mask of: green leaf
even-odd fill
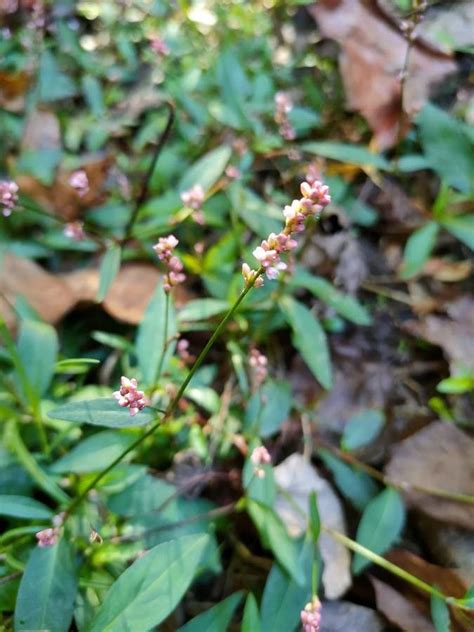
[[[178,314],[178,318],[180,322],[189,322],[206,320],[215,316],[221,314],[229,309],[229,305],[227,301],[220,300],[218,299],[207,298],[192,300],[185,304]]]
[[[424,170],[429,168],[430,164],[426,157],[422,155],[412,154],[400,157],[397,163],[397,167],[399,171],[408,173],[416,171]]]
[[[99,471],[107,467],[126,449],[138,438],[133,434],[126,434],[113,431],[103,431],[86,438],[75,445],[72,450],[58,460],[50,467],[50,471],[56,473],[72,473],[81,474]]]
[[[124,490],[110,497],[108,501],[109,509],[120,516],[133,516],[152,512],[174,496],[176,492],[176,488],[168,483],[158,478],[145,474]]]
[[[130,416],[128,409],[119,407],[117,402],[112,396],[109,398],[104,398],[92,400],[72,401],[48,412],[48,416],[53,419],[57,419],[79,423],[85,423],[98,426],[103,426],[113,428],[120,428],[142,426],[150,422],[156,416],[151,412],[147,412],[146,409],[141,411],[134,417]]]
[[[369,475],[357,469],[352,467],[336,457],[326,450],[320,448],[319,455],[326,466],[332,473],[335,482],[339,490],[359,511],[363,511],[367,505],[376,494],[378,490],[377,486]]]
[[[344,427],[343,436],[341,441],[341,445],[343,449],[348,451],[355,450],[369,443],[375,439],[383,427],[385,422],[385,417],[382,411],[371,409],[366,409],[351,417]]]
[[[440,178],[452,186],[464,192],[468,192],[473,189],[474,165],[474,146],[467,127],[447,113],[431,104],[427,104],[416,117],[419,128],[419,132],[424,153],[431,168],[437,172]]]
[[[247,498],[247,506],[248,512],[259,532],[264,546],[271,549],[277,560],[281,565],[289,574],[297,584],[302,585],[304,578],[298,556],[297,542],[289,536],[282,521],[272,509],[253,500]]]
[[[314,276],[302,269],[299,269],[290,281],[290,284],[299,287],[303,287],[307,289],[321,300],[333,308],[340,315],[353,322],[360,325],[370,325],[372,321],[370,314],[354,297],[344,294],[338,290],[329,282],[325,279],[320,277]]]
[[[18,353],[29,384],[36,394],[40,396],[44,394],[48,388],[54,374],[58,348],[58,341],[56,331],[51,325],[30,320],[23,320],[21,323],[19,336],[17,344],[18,348]]]
[[[474,585],[471,585],[469,589],[466,592],[462,599],[463,605],[464,605],[470,608],[474,609]]]
[[[156,382],[163,352],[166,341],[171,340],[176,332],[176,315],[171,300],[171,296],[168,300],[160,281],[146,311],[138,329],[136,341],[136,351],[139,367],[146,386],[152,386]],[[162,371],[165,371],[174,350],[174,344],[168,344],[162,364]],[[168,307],[168,331],[165,333],[165,311]]]
[[[244,429],[264,438],[268,437],[274,434],[280,429],[281,425],[288,417],[292,404],[292,395],[290,385],[287,381],[281,380],[271,380],[269,379],[250,399],[246,409]]]
[[[356,539],[363,546],[378,554],[382,554],[390,548],[399,537],[403,529],[405,521],[405,509],[403,501],[399,493],[391,488],[387,488],[373,499],[367,506],[363,514],[357,530]],[[356,552],[353,559],[352,567],[355,574],[361,573],[371,562]]]
[[[104,100],[103,98],[102,87],[99,81],[91,75],[88,74],[83,76],[82,81],[82,89],[88,105],[94,116],[98,118],[104,115],[105,111]]]
[[[207,535],[192,535],[158,545],[147,552],[145,556],[134,562],[112,585],[89,627],[87,632],[124,632],[128,630],[148,630],[162,622],[175,608],[193,580],[201,560],[201,556],[209,540]]]
[[[12,517],[20,519],[43,520],[47,520],[51,518],[53,514],[52,510],[42,503],[26,496],[10,495],[0,495],[0,515]]]
[[[299,560],[303,569],[305,580],[302,585],[298,585],[294,580],[285,573],[278,564],[274,564],[268,576],[264,590],[261,606],[261,632],[287,632],[295,629],[299,621],[301,610],[311,597],[311,576],[314,544],[307,539],[300,548]]]
[[[253,593],[249,593],[247,597],[243,614],[241,629],[241,632],[262,632],[258,607],[256,600]]]
[[[448,231],[472,250],[474,250],[474,214],[469,215],[448,217],[444,217],[441,221],[441,225]]]
[[[441,381],[436,387],[438,392],[452,394],[461,394],[466,393],[474,389],[474,374],[472,375],[460,375],[452,376]]]
[[[199,183],[206,192],[214,185],[224,172],[231,155],[231,148],[227,145],[221,145],[221,146],[207,153],[188,169],[185,170],[185,174],[180,181],[178,186],[179,192],[184,191]]]
[[[404,259],[400,273],[401,278],[408,279],[416,275],[421,270],[428,259],[435,245],[439,229],[439,225],[435,222],[428,222],[427,224],[413,232],[407,241],[404,253]]]
[[[267,202],[248,189],[235,182],[228,189],[228,191],[233,210],[257,235],[263,238],[268,236],[272,232],[278,233],[281,229],[282,220],[281,217],[281,209]]]
[[[228,119],[227,124],[238,129],[247,129],[251,126],[246,114],[244,103],[250,95],[251,88],[250,84],[240,63],[236,50],[230,47],[220,52],[217,64],[216,72],[218,85],[223,103],[219,105],[219,112],[224,115],[224,120]]]
[[[29,174],[46,186],[51,186],[55,178],[57,168],[60,162],[62,153],[60,149],[48,148],[50,149],[28,150],[22,152],[17,168],[20,173]]]
[[[274,506],[276,495],[276,487],[274,471],[271,464],[263,464],[260,466],[266,475],[262,477],[255,476],[255,466],[252,462],[249,456],[246,460],[243,470],[242,477],[243,485],[246,491],[246,497],[270,508]]]
[[[97,302],[102,302],[106,296],[110,287],[114,280],[120,268],[121,256],[121,247],[115,244],[111,244],[107,249],[103,257],[100,265],[99,280],[99,286],[96,298]]]
[[[230,596],[205,612],[195,617],[183,626],[179,628],[178,632],[225,632],[230,624],[233,614],[238,605],[242,599],[243,595],[242,590]]]
[[[449,609],[445,601],[440,597],[436,595],[432,594],[431,597],[431,617],[435,627],[436,632],[450,632],[452,628],[451,629]]]
[[[73,96],[77,92],[73,82],[68,76],[61,72],[54,56],[50,50],[44,50],[41,56],[40,62],[38,84],[38,98],[40,102],[50,102]]]
[[[15,611],[15,632],[24,632],[28,630],[47,630],[51,632],[68,632],[71,623],[74,609],[77,587],[76,566],[73,556],[72,548],[66,540],[62,539],[58,544],[42,548],[37,546],[33,549],[29,558],[20,584]]]
[[[73,358],[69,359],[63,360],[56,362],[55,369],[55,373],[66,374],[78,374],[87,372],[91,366],[100,364],[100,360],[93,358]]]
[[[330,356],[326,336],[318,320],[310,310],[303,304],[290,297],[285,297],[279,302],[288,323],[293,331],[293,344],[298,350],[315,377],[321,383],[324,388],[330,389],[332,381]]]
[[[390,164],[382,155],[371,152],[366,146],[328,141],[326,142],[312,142],[304,143],[301,147],[304,151],[345,163],[363,166],[370,166],[389,171],[393,170]]]

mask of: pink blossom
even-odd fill
[[[148,402],[144,395],[143,391],[138,390],[138,384],[135,378],[130,379],[122,375],[121,380],[121,386],[119,390],[113,393],[114,396],[117,400],[120,407],[129,407],[130,416],[134,416],[148,404]]]
[[[319,632],[320,628],[321,618],[321,604],[317,596],[314,596],[312,601],[308,603],[305,607],[301,612],[300,617],[303,628],[303,632]]]
[[[253,449],[250,460],[254,466],[254,471],[255,475],[259,478],[265,478],[265,470],[261,466],[265,464],[271,464],[271,457],[268,451],[265,446],[259,446]]]
[[[181,338],[178,342],[176,347],[178,354],[180,358],[184,363],[188,363],[194,360],[194,356],[189,353],[189,348],[190,344],[187,339]]]
[[[70,176],[68,181],[71,187],[75,189],[77,193],[80,197],[84,197],[89,191],[89,182],[87,174],[85,170],[81,169],[74,172]]]
[[[51,528],[47,528],[36,533],[36,537],[38,541],[38,546],[42,548],[53,546],[58,542],[59,536],[59,527],[53,527]]]
[[[245,285],[248,286],[253,282],[253,286],[257,288],[263,286],[263,280],[261,276],[255,277],[257,270],[251,269],[247,263],[242,263],[242,275],[244,279]]]
[[[293,127],[288,118],[288,113],[293,109],[293,102],[287,93],[283,92],[277,92],[275,96],[275,104],[276,108],[275,113],[275,120],[279,127],[279,132],[282,137],[287,140],[294,140],[296,135]]]
[[[173,234],[166,237],[161,237],[153,248],[161,261],[167,266],[167,270],[164,276],[164,283],[163,285],[165,292],[169,292],[171,288],[183,282],[187,278],[183,272],[183,265],[181,261],[177,256],[173,254],[174,249],[179,242]]]
[[[15,209],[16,205],[18,201],[18,195],[19,187],[15,182],[11,181],[0,181],[0,207],[2,208],[2,212],[3,216],[8,217]]]
[[[161,261],[165,261],[169,259],[172,255],[174,248],[178,245],[179,241],[173,234],[166,237],[160,237],[157,243],[153,248]]]
[[[267,376],[268,372],[268,361],[267,357],[258,350],[254,348],[250,351],[249,364],[252,370],[255,386],[258,388],[265,380]]]
[[[241,173],[239,169],[236,167],[232,165],[228,165],[225,171],[226,176],[231,179],[237,179],[241,177]]]
[[[151,50],[161,56],[169,56],[170,50],[168,46],[160,36],[156,35],[150,39],[150,46]]]
[[[201,208],[205,198],[205,192],[200,184],[195,184],[192,188],[181,193],[181,199],[184,205],[189,207],[196,211]]]
[[[84,230],[84,223],[81,221],[68,222],[64,227],[63,234],[74,241],[82,241],[86,236]]]

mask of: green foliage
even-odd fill
[[[401,278],[408,278],[414,277],[421,270],[428,259],[435,245],[439,230],[438,224],[434,222],[429,222],[411,234],[407,242],[405,248],[403,266],[401,272]]]
[[[382,411],[372,409],[368,409],[360,412],[349,419],[345,426],[341,442],[342,448],[349,451],[358,449],[373,441],[378,435],[384,426],[385,418]]]
[[[18,340],[18,355],[26,376],[27,384],[26,389],[36,396],[40,396],[44,394],[48,388],[54,374],[56,361],[58,350],[58,340],[56,332],[52,326],[45,323],[37,322],[29,320],[23,320],[21,324]]]
[[[449,609],[445,601],[440,597],[432,593],[431,598],[431,614],[432,620],[434,624],[436,632],[450,632],[452,628],[451,629]]]
[[[200,632],[205,629],[208,632],[224,632],[227,630],[234,612],[241,601],[243,596],[243,592],[238,592],[225,599],[215,606],[207,611],[199,615],[183,626],[179,628],[179,632]]]
[[[0,495],[0,515],[13,517],[21,519],[34,520],[47,520],[51,518],[53,514],[51,510],[42,503],[32,498],[14,495]]]
[[[246,601],[242,621],[241,632],[262,632],[258,607],[257,603],[253,594],[249,593]]]
[[[121,254],[121,248],[115,244],[111,244],[107,249],[102,259],[100,267],[99,286],[96,299],[98,302],[102,302],[106,296],[120,268]]]
[[[405,507],[400,495],[397,491],[391,488],[387,488],[369,502],[364,511],[357,530],[356,541],[377,554],[381,554],[388,550],[397,540],[401,534],[405,523]],[[354,573],[361,573],[371,562],[356,552],[353,559],[352,568]]]
[[[120,409],[114,399],[109,398],[107,399],[102,399],[78,401],[72,401],[48,412],[48,416],[53,419],[75,422],[80,424],[84,423],[88,424],[113,428],[120,428],[145,425],[154,418],[154,414],[142,410],[140,416],[134,417],[130,416],[128,409]]]

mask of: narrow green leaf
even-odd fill
[[[331,388],[332,378],[331,365],[326,335],[317,318],[306,306],[290,297],[285,297],[279,302],[288,323],[293,331],[293,343],[318,381],[327,389]]]
[[[66,540],[62,539],[58,544],[42,548],[36,546],[32,551],[27,563],[20,585],[15,611],[15,632],[24,632],[28,630],[47,630],[51,632],[68,632],[71,623],[74,609],[77,587],[76,566],[73,556],[72,548]]]
[[[254,433],[263,438],[269,437],[279,431],[282,424],[288,417],[292,404],[292,395],[290,385],[287,381],[281,380],[270,380],[269,378],[260,390],[251,396],[246,409],[245,418],[245,430]]]
[[[311,594],[312,563],[313,559],[314,545],[311,541],[305,540],[299,551],[299,561],[303,570],[305,580],[302,585],[297,584],[277,563],[273,565],[266,582],[261,605],[261,632],[287,632],[296,628],[300,619],[300,613],[305,604],[309,601]]]
[[[39,69],[38,86],[38,98],[40,102],[50,102],[69,97],[74,95],[76,91],[73,81],[66,75],[60,71],[58,64],[51,50],[45,49],[41,56]]]
[[[470,608],[474,609],[474,585],[471,585],[469,589],[466,592],[462,599],[463,604]]]
[[[58,348],[58,338],[55,330],[51,325],[30,320],[23,320],[21,323],[19,336],[17,344],[19,357],[21,361],[28,380],[29,384],[36,394],[40,396],[44,394],[50,384],[54,374]]]
[[[281,209],[267,202],[258,196],[251,190],[242,186],[239,182],[235,182],[229,187],[228,191],[233,210],[245,223],[251,230],[261,237],[265,237],[272,232],[278,233],[281,229]]]
[[[449,608],[444,600],[436,595],[432,594],[431,597],[431,617],[435,627],[436,632],[450,632],[452,628],[451,628]]]
[[[119,407],[116,400],[112,396],[109,398],[104,398],[92,400],[76,401],[71,401],[63,405],[48,412],[48,416],[53,419],[57,419],[79,423],[85,423],[98,426],[103,426],[113,428],[120,428],[140,426],[145,425],[151,421],[155,415],[145,409],[141,411],[134,417],[130,416],[128,409]]]
[[[341,447],[347,451],[355,450],[369,443],[375,439],[383,427],[385,422],[385,416],[381,410],[368,409],[362,411],[351,417],[344,427],[343,435],[341,441]]]
[[[428,222],[427,224],[413,232],[408,239],[405,247],[403,264],[400,273],[401,278],[408,279],[416,275],[421,270],[428,259],[435,245],[439,229],[439,225],[435,222]]]
[[[12,517],[20,519],[43,520],[47,520],[51,518],[53,514],[52,510],[42,503],[26,496],[10,495],[0,495],[0,515]]]
[[[461,394],[466,393],[474,389],[474,374],[469,375],[468,374],[464,375],[457,375],[446,378],[439,383],[436,388],[437,388],[438,392],[444,393],[455,394]]]
[[[99,289],[96,298],[97,302],[102,302],[106,296],[120,268],[121,256],[121,247],[115,244],[108,247],[103,257],[100,265],[99,280]]]
[[[232,618],[233,614],[243,597],[243,591],[235,593],[205,612],[195,617],[183,626],[179,628],[178,632],[226,632]]]
[[[310,142],[302,144],[302,149],[310,153],[350,164],[375,167],[384,170],[389,171],[393,170],[390,164],[382,155],[371,152],[366,146],[328,141],[326,142]]]
[[[136,341],[136,350],[139,367],[142,373],[143,380],[146,386],[151,386],[155,384],[165,344],[165,336],[167,341],[172,340],[176,332],[176,314],[169,298],[168,331],[165,332],[165,313],[168,301],[160,281],[146,310],[142,321],[139,326]],[[162,364],[162,370],[165,371],[174,350],[174,344],[168,344]]]
[[[302,269],[299,269],[290,281],[291,285],[306,288],[321,300],[330,306],[338,313],[345,318],[359,325],[370,325],[372,321],[371,317],[367,310],[354,297],[345,294],[336,289],[332,284],[325,279],[320,277],[314,276]]]
[[[206,320],[217,315],[221,314],[229,309],[229,305],[227,301],[223,301],[218,299],[206,298],[208,299],[198,299],[190,301],[183,306],[183,308],[179,311],[178,318],[180,322],[189,322]]]
[[[316,491],[312,491],[309,496],[309,526],[311,533],[313,543],[316,544],[318,541],[321,529],[321,523],[317,501]]]
[[[360,470],[352,467],[336,457],[326,450],[320,448],[319,455],[326,466],[332,473],[335,482],[339,490],[359,511],[363,511],[373,497],[377,494],[378,490],[377,486],[370,476]]]
[[[405,521],[405,509],[403,501],[400,495],[395,489],[387,488],[372,500],[367,506],[363,514],[357,530],[356,539],[359,543],[377,554],[382,554],[394,544],[399,537],[403,529]],[[370,565],[370,561],[356,553],[353,559],[353,572],[357,574]]]
[[[126,449],[138,438],[133,434],[126,434],[111,430],[97,433],[76,444],[68,453],[58,460],[50,467],[50,471],[56,473],[72,473],[81,474],[95,472],[104,469],[108,466]]]
[[[85,74],[82,79],[82,89],[88,105],[94,116],[98,118],[104,115],[105,110],[103,94],[101,85],[97,78],[89,74]]]
[[[172,498],[176,492],[176,488],[168,483],[158,478],[146,474],[141,476],[129,486],[120,492],[111,496],[108,500],[108,506],[111,511],[121,516],[135,516],[152,512]]]
[[[78,374],[86,372],[94,365],[100,364],[100,360],[93,358],[73,358],[56,362],[55,369],[55,373],[66,374]]]
[[[453,235],[472,250],[474,250],[474,214],[466,215],[449,217],[444,217],[441,222],[442,226]]]
[[[208,535],[191,535],[155,546],[143,557],[134,562],[114,583],[106,595],[104,601],[99,607],[87,632],[123,632],[127,630],[149,630],[163,621],[175,608],[193,580],[201,560],[202,554],[209,541]]]
[[[180,192],[188,189],[199,183],[206,192],[213,186],[223,173],[231,155],[231,148],[227,145],[221,145],[221,146],[207,153],[189,168],[185,170],[185,173],[179,183],[178,188]]]
[[[257,603],[253,593],[249,593],[246,601],[243,616],[241,628],[241,632],[262,632],[260,621],[260,617]]]
[[[265,547],[270,548],[278,561],[294,580],[297,583],[301,585],[304,580],[301,565],[298,558],[298,551],[297,542],[289,536],[284,525],[273,509],[249,499],[247,499],[247,506],[248,512],[259,532]]]

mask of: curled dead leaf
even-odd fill
[[[409,485],[415,485],[427,488],[439,488],[455,494],[464,494],[474,496],[474,440],[452,424],[445,422],[435,422],[409,437],[395,446],[390,460],[385,469],[386,475],[406,490],[402,493],[409,505],[441,521],[469,528],[474,524],[474,505],[414,491]]]

